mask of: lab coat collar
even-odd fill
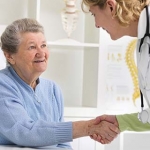
[[[146,8],[144,8],[140,15],[138,26],[138,34],[137,38],[140,39],[144,37],[146,30],[147,19],[146,18]],[[149,7],[148,8],[149,10]]]

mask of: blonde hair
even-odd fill
[[[141,12],[144,8],[144,7],[150,3],[150,0],[116,0],[117,5],[116,6],[116,12],[114,16],[112,17],[116,17],[121,25],[126,27],[127,26],[129,25],[131,21],[133,21],[138,20]],[[98,5],[100,9],[104,9],[106,5],[107,0],[82,0],[82,2],[81,6],[83,11],[85,12],[84,5],[90,7],[90,6],[94,6]]]

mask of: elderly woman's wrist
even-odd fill
[[[87,122],[86,129],[85,133],[86,131],[87,136],[93,135],[95,133],[94,130],[94,125],[93,127],[94,123],[94,120],[90,120],[88,121]]]
[[[75,121],[77,122],[73,122],[73,139],[81,137],[88,136],[89,134],[90,129],[89,128],[90,122],[88,121]]]

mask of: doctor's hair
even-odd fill
[[[6,52],[13,54],[13,53],[17,53],[19,45],[20,45],[22,38],[23,37],[21,37],[23,33],[32,32],[32,33],[36,33],[40,32],[44,34],[44,30],[42,26],[42,25],[39,24],[36,20],[27,18],[22,18],[24,19],[20,19],[13,22],[13,23],[6,27],[6,28],[1,37],[1,49]]]
[[[121,25],[125,27],[129,26],[132,21],[136,21],[139,20],[140,14],[142,10],[143,10],[145,6],[149,5],[150,1],[150,0],[115,0],[116,2],[116,8],[114,16],[111,17],[113,18],[117,18],[120,24]],[[91,6],[99,6],[100,9],[104,9],[105,8],[107,4],[107,0],[82,0],[81,7],[84,12],[87,12],[87,7],[89,8]]]

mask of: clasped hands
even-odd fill
[[[89,136],[94,140],[99,142],[103,144],[107,144],[114,140],[120,132],[118,122],[115,115],[104,115],[100,116],[90,121],[92,122],[88,125],[89,131],[88,129],[89,133]]]

